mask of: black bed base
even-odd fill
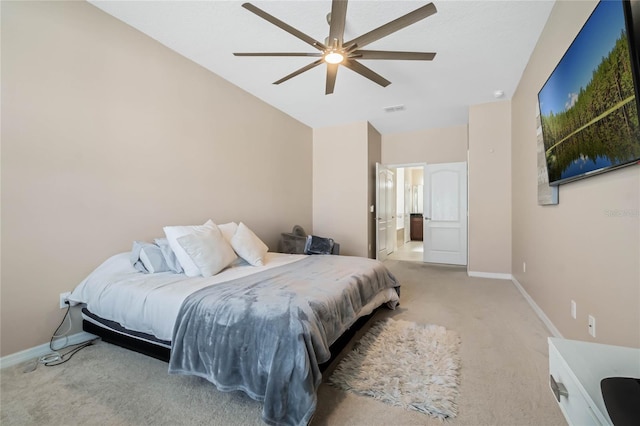
[[[83,330],[100,337],[103,341],[158,359],[169,363],[171,349],[161,346],[106,329],[84,319],[83,320]],[[336,341],[330,348],[332,356],[328,361],[319,365],[320,370],[324,372],[340,353],[354,336],[356,332],[362,328],[373,316],[377,309],[370,314],[360,318],[341,336]]]
[[[169,363],[171,349],[148,342],[106,329],[84,319],[83,320],[83,330],[100,337],[103,341],[158,359]]]

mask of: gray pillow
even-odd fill
[[[146,242],[134,241],[130,257],[133,266],[142,273],[155,273],[171,271],[166,261],[162,251],[158,245]]]
[[[167,238],[158,238],[154,240],[154,241],[161,251],[167,266],[169,270],[175,273],[182,273],[183,270],[178,260],[170,246]]]
[[[133,267],[137,270],[144,273],[148,273],[148,271],[140,259],[140,252],[142,248],[146,243],[135,241],[133,243],[132,249],[130,253],[130,261]]]

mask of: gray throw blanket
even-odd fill
[[[318,365],[330,359],[329,346],[357,320],[356,314],[381,290],[399,285],[393,275],[379,262],[371,259],[341,256],[310,256],[302,260],[246,277],[202,289],[189,296],[182,305],[174,328],[169,373],[201,376],[214,384],[221,391],[242,390],[252,398],[264,403],[262,417],[266,423],[276,425],[304,425],[309,422],[316,408],[316,391],[321,382],[321,374]]]

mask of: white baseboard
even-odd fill
[[[494,279],[512,280],[512,276],[511,274],[501,273],[494,273],[480,272],[468,271],[467,273],[469,277],[489,278]]]
[[[46,343],[41,345],[15,353],[0,358],[0,369],[16,365],[30,360],[35,359],[52,352],[48,343]],[[68,344],[71,345],[82,343],[98,336],[82,331],[78,333],[68,336]],[[57,342],[63,343],[64,339],[59,339]]]
[[[544,312],[535,302],[518,281],[515,277],[512,277],[512,281],[513,283],[527,301],[535,312],[545,325],[554,337],[563,338],[561,334]]]

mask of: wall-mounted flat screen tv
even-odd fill
[[[640,62],[638,58],[640,45],[640,1],[601,0],[596,7],[538,94],[545,154],[550,185],[558,185],[635,163],[640,161]]]

